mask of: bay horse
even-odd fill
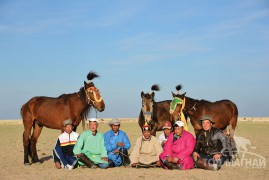
[[[142,90],[141,94],[142,102],[142,106],[139,117],[138,122],[138,123],[142,131],[142,126],[146,123],[150,125],[151,127],[151,134],[155,136],[156,136],[156,131],[161,131],[163,123],[170,120],[170,118],[169,109],[171,100],[167,100],[158,102],[155,102],[154,99],[155,93],[152,91],[159,91],[160,89],[159,85],[155,84],[151,87],[151,92],[145,94]]]
[[[215,123],[213,126],[215,128],[227,131],[226,127],[230,125],[229,132],[229,137],[233,139],[235,129],[237,124],[238,115],[238,111],[237,107],[232,101],[228,100],[222,100],[214,102],[212,102],[205,100],[199,100],[195,99],[185,96],[186,92],[182,94],[179,93],[179,89],[180,91],[183,85],[179,85],[175,87],[179,94],[174,94],[172,91],[173,100],[170,107],[170,113],[174,121],[180,119],[179,117],[181,110],[181,108],[183,111],[183,113],[189,117],[191,123],[194,128],[196,134],[202,128],[199,123],[199,119],[200,120],[202,116],[206,114],[211,116]],[[184,102],[186,103],[183,105],[183,101]],[[183,110],[182,106],[185,106],[184,107]]]
[[[32,160],[32,163],[41,163],[38,157],[36,147],[37,141],[40,134],[42,130],[43,126],[53,129],[61,129],[63,133],[63,121],[70,118],[73,122],[74,132],[82,120],[83,129],[85,129],[85,119],[87,119],[88,114],[92,106],[100,112],[104,111],[105,105],[101,95],[98,89],[94,85],[92,81],[95,78],[99,77],[99,75],[92,71],[90,71],[87,76],[89,83],[84,82],[84,86],[77,92],[69,94],[64,94],[56,98],[50,97],[40,96],[32,98],[22,106],[21,110],[21,114],[23,122],[24,128],[23,136],[24,156],[24,165],[30,165],[30,160],[29,162],[28,156],[30,156]]]

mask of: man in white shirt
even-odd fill
[[[162,146],[163,148],[165,144],[165,141],[166,143],[168,137],[172,131],[172,125],[170,121],[166,121],[163,125],[162,130],[163,128],[163,133],[159,135],[159,139],[160,143]]]

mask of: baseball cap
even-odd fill
[[[172,127],[172,125],[170,121],[167,121],[163,124],[162,129],[168,128],[166,129],[171,129]]]
[[[181,121],[176,121],[174,125],[176,125],[180,127],[184,127],[184,123]]]

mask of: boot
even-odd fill
[[[79,159],[79,161],[80,161],[90,168],[95,169],[97,168],[97,165],[93,164],[95,163],[89,159],[86,155],[82,154],[81,155]]]
[[[217,164],[210,164],[203,159],[201,158],[199,158],[196,162],[197,166],[200,168],[208,170],[212,170],[215,171],[220,169],[218,167]]]
[[[173,163],[171,163],[167,161],[166,160],[163,164],[170,170],[174,169],[174,167]]]
[[[124,167],[129,167],[130,165],[130,160],[128,155],[128,151],[124,149],[121,149],[121,153],[122,151],[121,155],[120,153],[121,157]]]

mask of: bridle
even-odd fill
[[[102,97],[99,90],[95,87],[94,86],[92,87],[87,88],[86,90],[84,86],[84,90],[86,95],[86,99],[88,106],[91,102],[94,106],[96,102],[98,103],[102,101]],[[94,99],[91,99],[90,94],[91,93],[92,93],[94,97]]]
[[[196,107],[195,107],[197,103],[196,101],[195,103],[189,110],[185,111],[185,115],[186,114],[193,109],[196,111]],[[182,109],[185,110],[187,109]]]

